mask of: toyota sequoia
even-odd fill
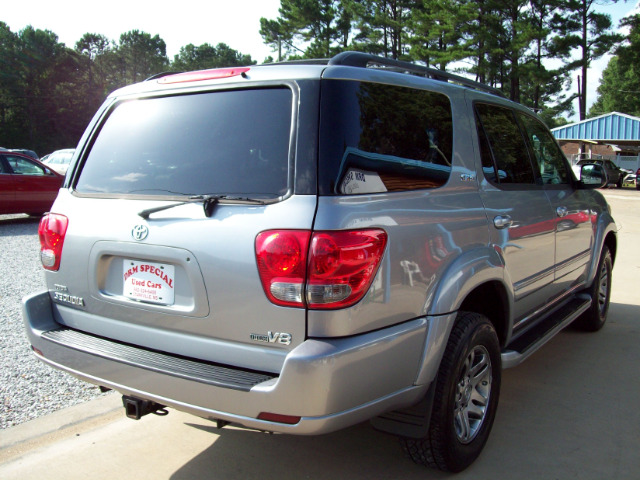
[[[32,349],[38,359],[90,383],[122,393],[126,415],[135,419],[174,408],[225,425],[296,435],[323,434],[369,420],[375,429],[397,435],[404,450],[414,461],[443,470],[460,471],[472,463],[487,441],[498,406],[502,369],[518,365],[571,322],[594,332],[606,323],[617,244],[615,224],[606,201],[596,189],[609,181],[600,165],[583,165],[579,181],[546,126],[528,109],[504,98],[498,90],[440,70],[348,51],[326,61],[297,62],[161,75],[111,93],[92,120],[79,144],[53,207],[40,223],[41,259],[48,289],[23,299],[23,317]]]

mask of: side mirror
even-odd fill
[[[585,164],[581,166],[580,173],[580,183],[583,188],[591,189],[605,187],[608,183],[608,179],[606,171],[600,164]]]

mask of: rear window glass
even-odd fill
[[[135,100],[121,103],[111,112],[94,142],[76,184],[76,189],[79,193],[149,195],[249,194],[253,196],[276,197],[286,194],[288,189],[292,103],[292,91],[286,88],[223,91]]]
[[[422,90],[381,84],[338,80],[323,81],[320,136],[320,193],[326,195],[336,195],[410,190],[439,187],[448,181],[451,170],[453,137],[450,99],[443,94]]]

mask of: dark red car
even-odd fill
[[[64,177],[38,161],[26,155],[7,151],[0,151],[0,214],[25,213],[35,215],[39,215],[49,210],[58,193]]]

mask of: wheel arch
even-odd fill
[[[596,275],[598,265],[603,248],[605,246],[610,250],[612,261],[612,266],[614,266],[617,252],[617,230],[614,222],[610,215],[601,215],[594,245],[594,251],[589,268],[587,285],[591,285]]]
[[[505,345],[509,335],[510,324],[509,319],[509,302],[506,290],[503,284],[494,280],[481,284],[471,291],[460,306],[460,310],[478,313],[484,315],[493,325],[498,337],[501,347]]]
[[[487,317],[494,326],[501,346],[505,345],[509,338],[511,306],[513,302],[513,293],[506,287],[504,264],[500,255],[493,248],[487,247],[460,256],[445,272],[428,308],[428,330],[425,342],[423,356],[416,379],[417,385],[430,383],[434,379],[451,332],[454,326],[458,311],[462,310],[479,313]]]

